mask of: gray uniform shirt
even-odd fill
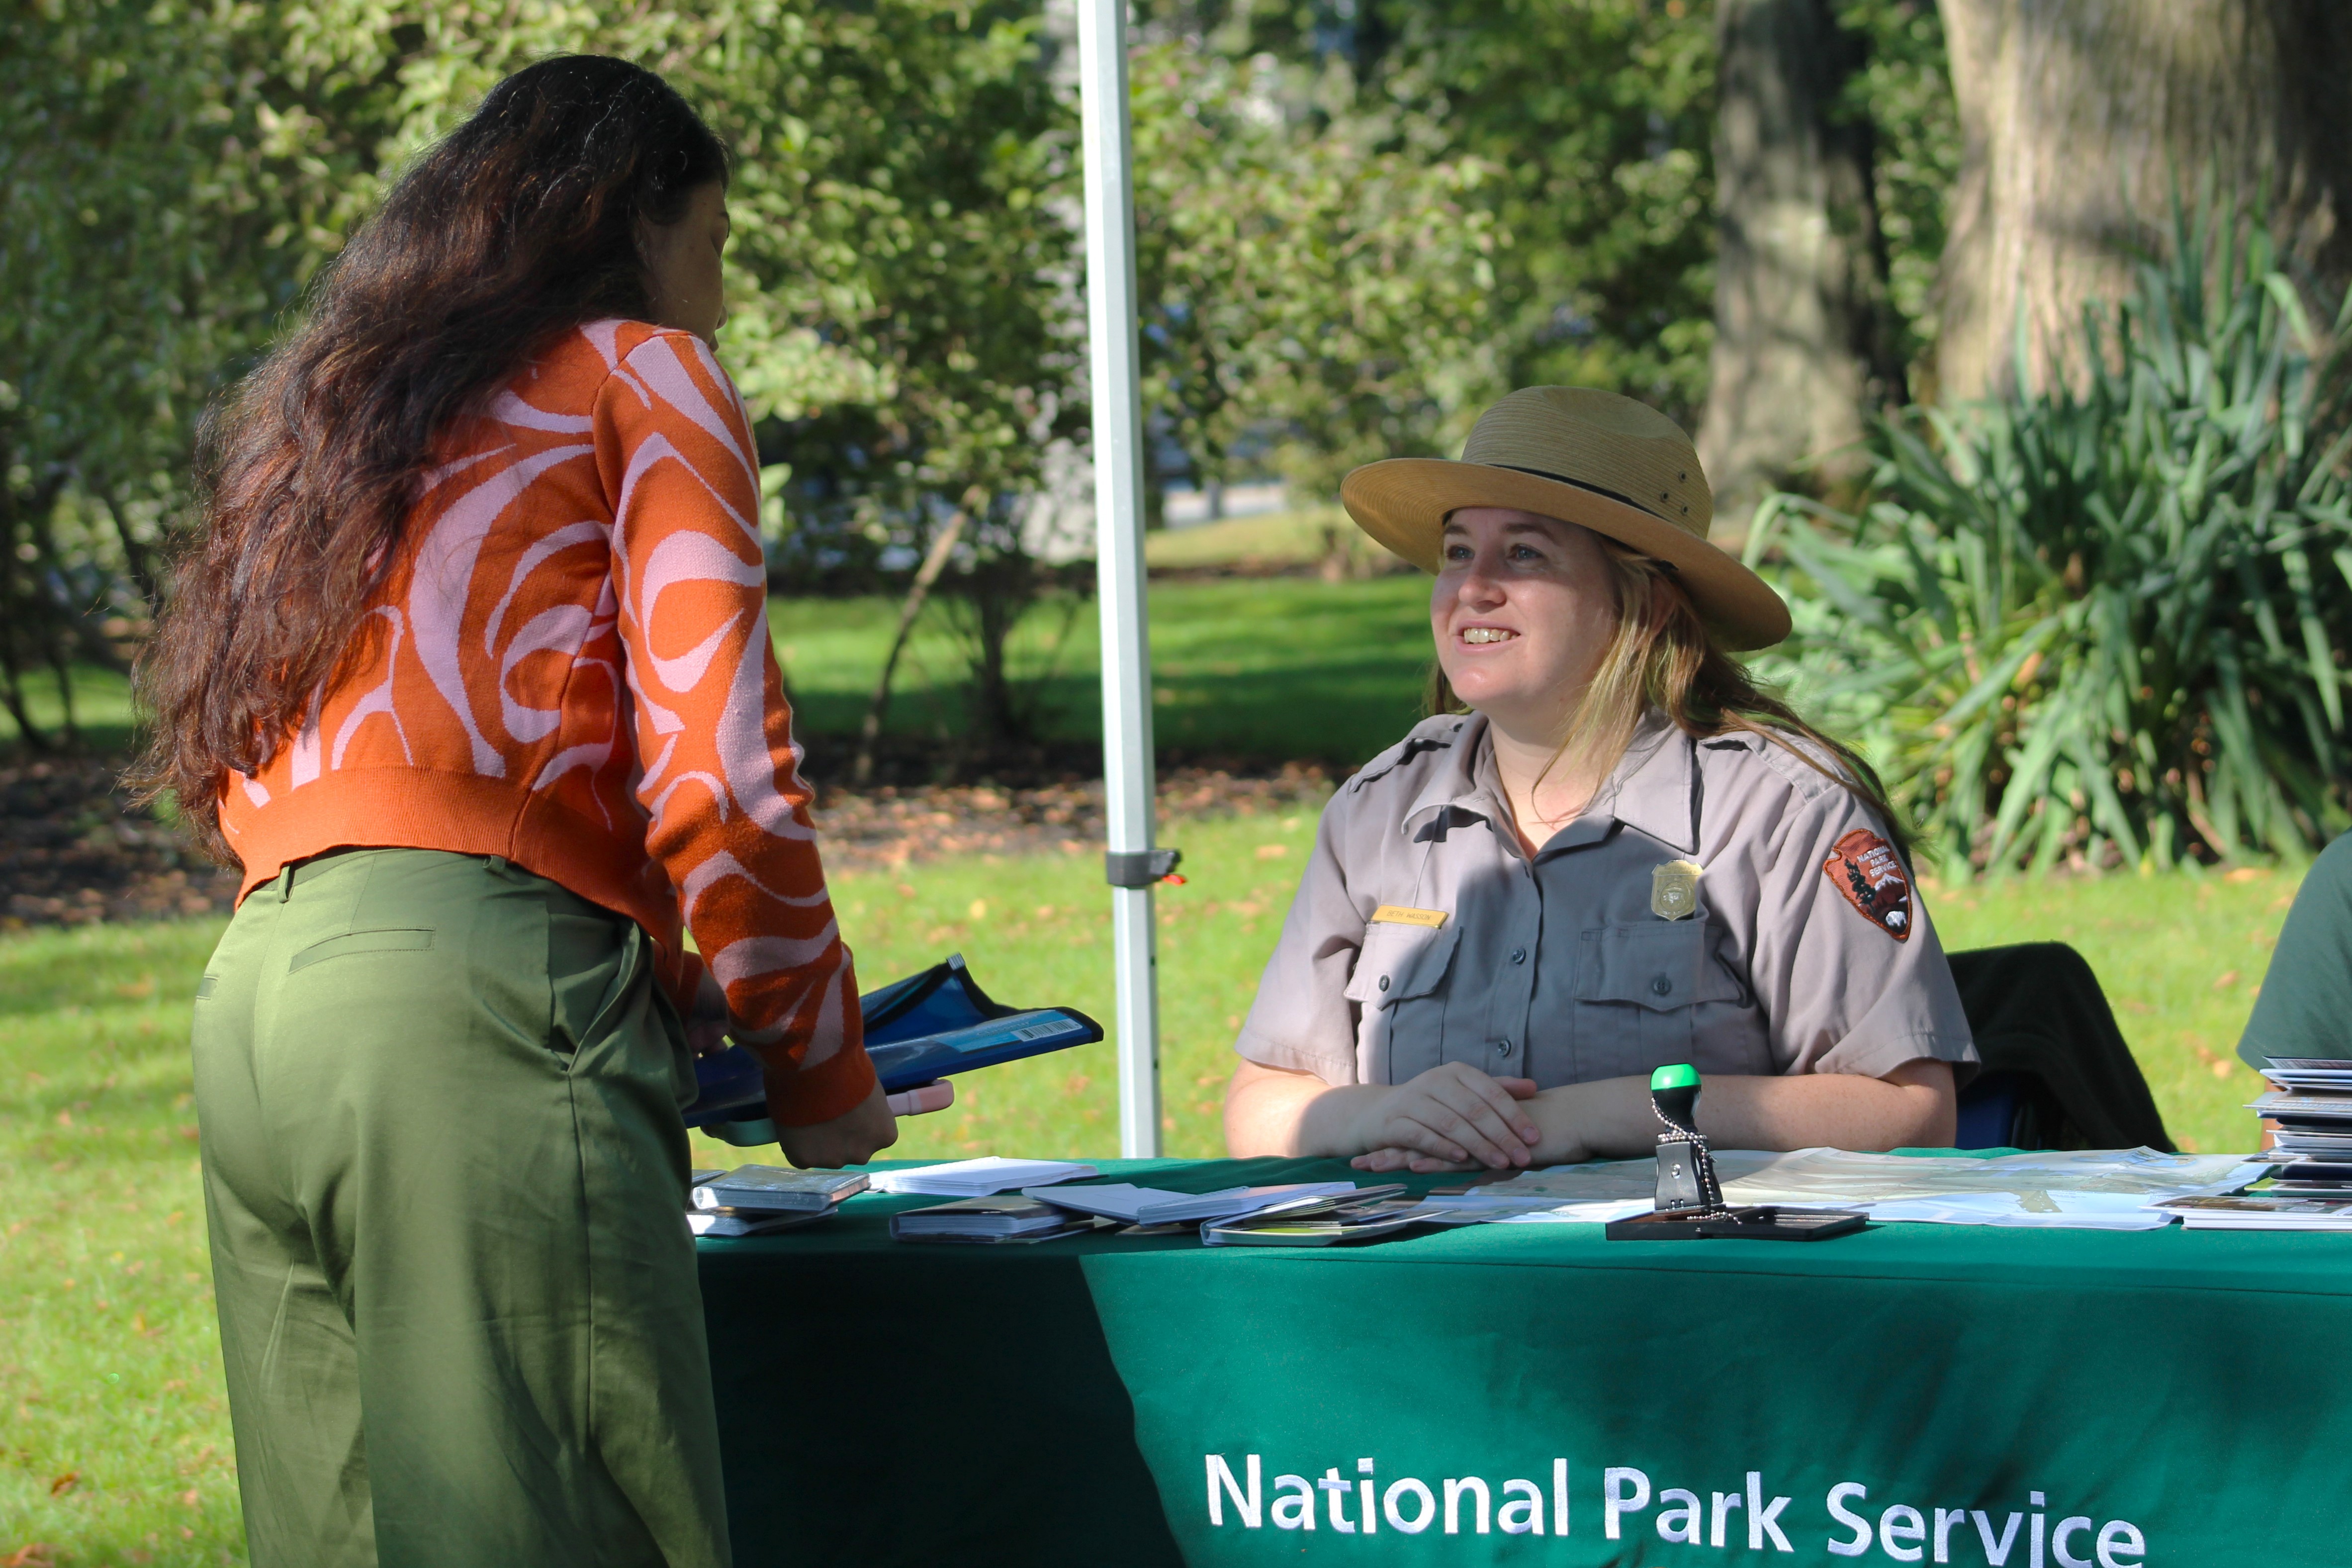
[[[1483,716],[1430,719],[1344,784],[1323,812],[1317,846],[1235,1047],[1246,1059],[1342,1083],[1402,1083],[1448,1060],[1551,1087],[1650,1072],[1658,1066],[1689,1061],[1704,1073],[1772,1074],[1830,1071],[1878,1077],[1920,1057],[1968,1064],[1977,1058],[1952,977],[1933,930],[1878,822],[1858,797],[1783,745],[1745,733],[1696,742],[1653,712],[1591,805],[1528,858],[1512,830]],[[1657,871],[1672,861],[1698,867],[1694,910],[1685,870]]]

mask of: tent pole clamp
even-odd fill
[[[1107,851],[1106,856],[1106,879],[1109,885],[1122,889],[1138,889],[1151,888],[1172,874],[1181,860],[1181,850],[1171,848],[1157,848],[1139,851]]]

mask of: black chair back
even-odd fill
[[[2168,1152],[2175,1150],[2147,1087],[2088,963],[2064,943],[2045,942],[1950,953],[1949,962],[1983,1065],[1960,1093],[1958,1147],[2041,1149],[2149,1147]]]

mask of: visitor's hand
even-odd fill
[[[830,1121],[800,1127],[786,1126],[779,1117],[776,1121],[779,1144],[788,1162],[796,1168],[830,1168],[862,1163],[897,1141],[896,1121],[878,1081],[866,1099],[855,1109]],[[781,1098],[777,1079],[769,1078],[771,1115]]]
[[[685,1021],[686,1036],[691,1053],[698,1058],[716,1054],[728,1047],[727,1032],[730,1025],[725,991],[707,968],[702,973],[691,1011]]]
[[[1519,1103],[1536,1095],[1536,1083],[1527,1079],[1497,1079],[1461,1063],[1447,1063],[1423,1073],[1368,1104],[1358,1124],[1356,1141],[1369,1152],[1351,1160],[1355,1168],[1376,1172],[1524,1168],[1529,1164],[1541,1131]]]

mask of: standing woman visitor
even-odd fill
[[[804,1166],[863,1162],[896,1134],[860,1037],[856,982],[825,890],[766,617],[754,448],[744,408],[709,344],[721,319],[727,153],[658,76],[614,59],[566,57],[519,72],[407,174],[321,279],[308,321],[247,379],[211,430],[204,529],[143,673],[156,734],[144,781],[244,872],[239,907],[199,986],[193,1045],[214,1271],[248,1542],[259,1567],[722,1564],[729,1559],[711,1384],[691,1243],[683,1223],[692,1058],[726,1030],[761,1057],[785,1154]]]
[[[1517,391],[1481,416],[1459,461],[1391,459],[1349,474],[1341,497],[1360,527],[1433,575],[1433,715],[1340,787],[1323,815],[1317,847],[1241,1035],[1224,1114],[1232,1152],[1347,1155],[1367,1169],[1504,1168],[1643,1154],[1656,1142],[1647,1082],[1654,1068],[1688,1061],[1704,1075],[1700,1128],[1724,1148],[1943,1146],[1954,1137],[1955,1075],[1977,1059],[1953,976],[1911,882],[1892,815],[1866,765],[1751,683],[1731,653],[1778,642],[1790,623],[1771,588],[1706,539],[1712,498],[1688,438],[1670,420],[1633,400],[1587,389],[1547,387]]]

